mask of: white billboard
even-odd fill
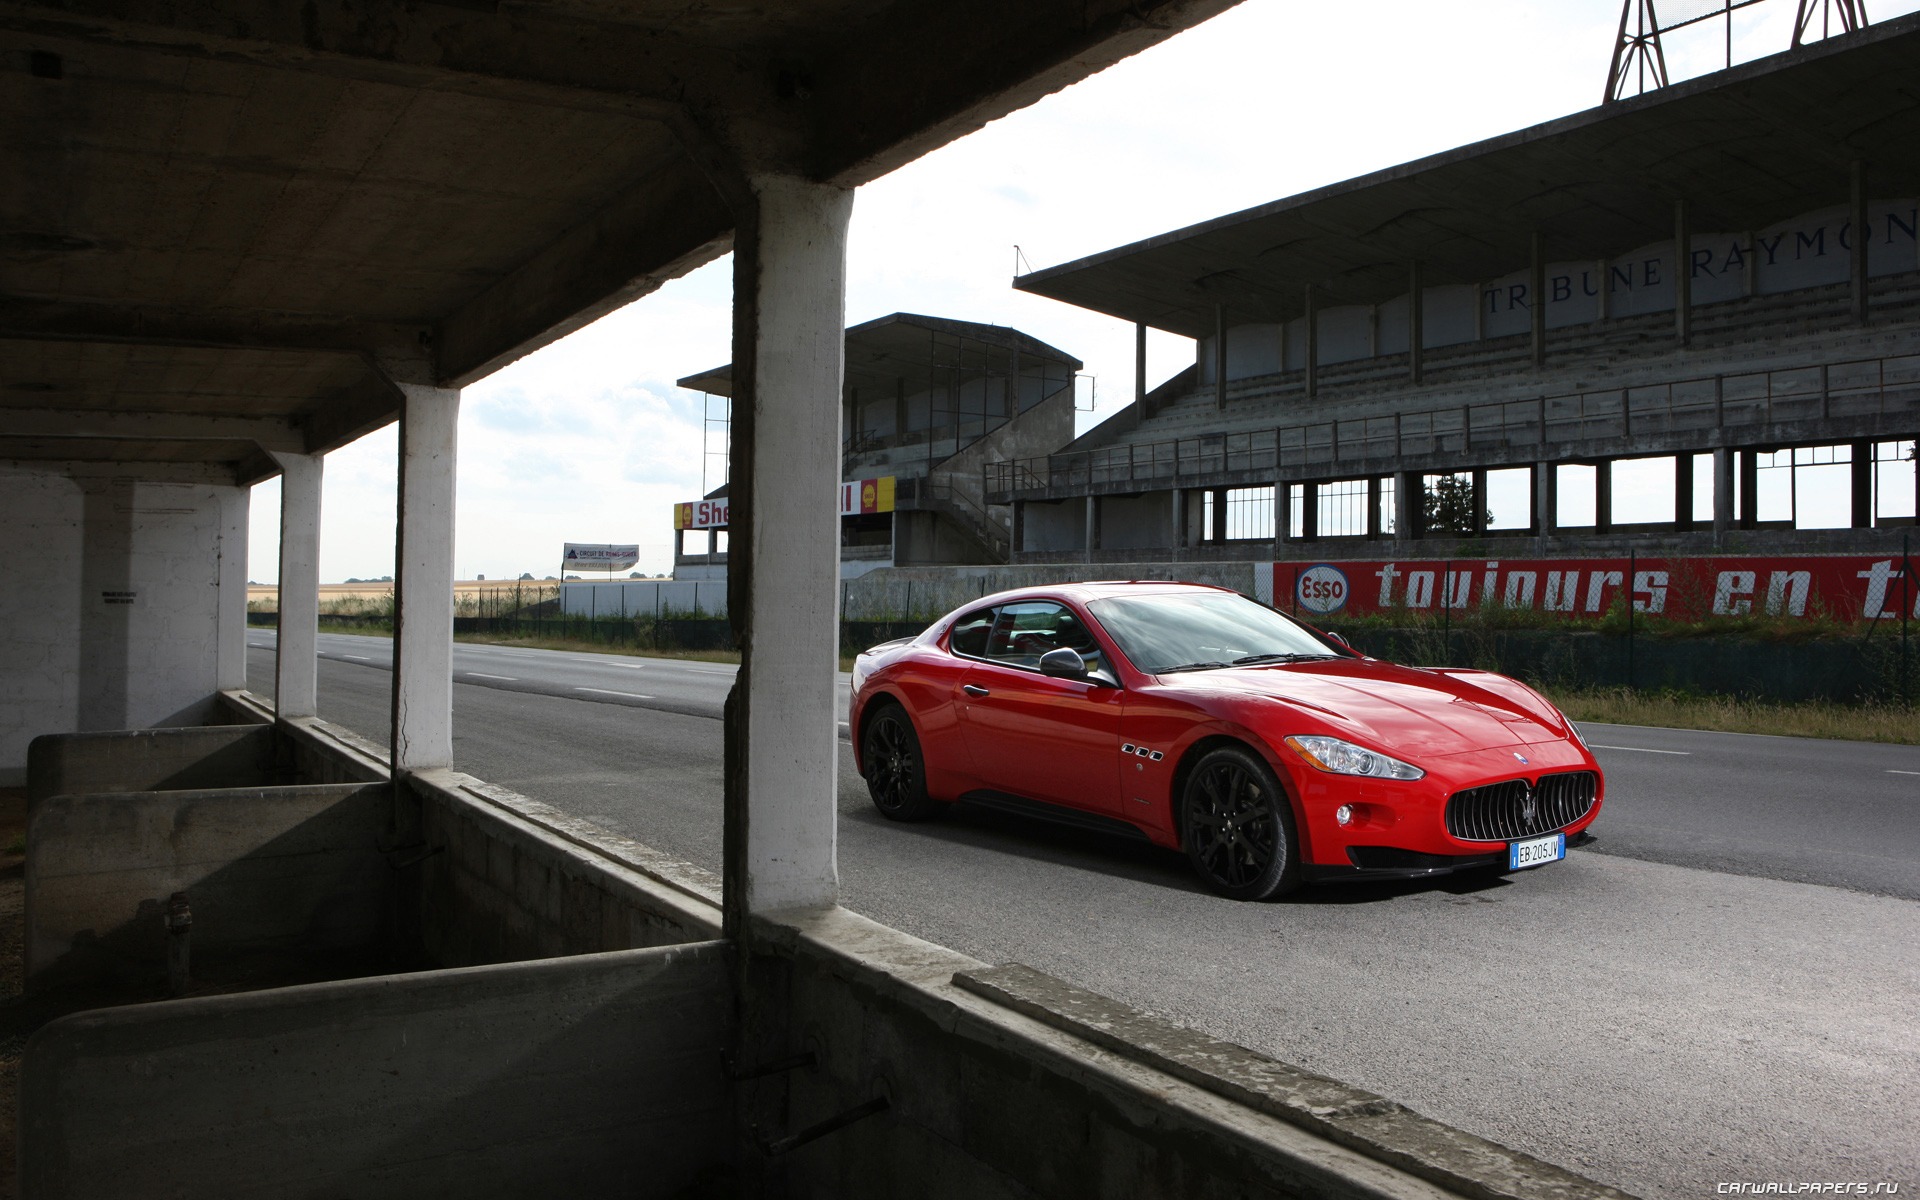
[[[637,563],[639,555],[639,544],[587,544],[565,543],[563,558],[563,570],[597,569],[607,571],[628,570]]]

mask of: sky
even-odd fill
[[[1134,394],[1132,325],[1011,288],[1018,246],[1022,270],[1042,268],[1595,106],[1603,92],[1622,0],[1374,0],[1364,5],[1248,0],[1233,10],[920,159],[857,191],[849,242],[847,325],[903,310],[1016,327],[1084,360],[1098,402],[1082,429],[1124,408]],[[673,380],[730,361],[731,255],[696,271],[465,389],[461,401],[455,571],[460,579],[558,575],[563,542],[640,543],[642,573],[671,570],[672,507],[721,482],[720,462],[707,460],[703,396],[675,387]],[[323,583],[393,574],[396,427],[390,426],[326,457],[320,571]],[[1794,0],[1768,0],[1734,13],[1735,63],[1788,48]],[[1689,78],[1724,65],[1724,22],[1671,33],[1664,44],[1673,79]],[[279,483],[254,488],[249,577],[276,580]],[[1148,343],[1150,387],[1192,362],[1192,341],[1155,332]],[[1874,0],[1874,21],[1920,9],[1920,0]]]

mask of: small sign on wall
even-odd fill
[[[103,590],[101,594],[103,603],[110,605],[131,605],[135,603],[136,592],[129,590],[122,591],[118,590]]]

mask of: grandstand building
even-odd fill
[[[841,414],[843,443],[840,557],[844,579],[881,567],[1005,563],[1011,550],[1010,509],[988,507],[982,481],[1000,462],[1052,453],[1074,439],[1074,382],[1082,361],[1017,330],[987,324],[897,312],[847,329]],[[722,483],[700,500],[676,505],[674,580],[725,579],[728,484]],[[731,401],[733,382],[731,365],[684,377],[679,386]]]
[[[1920,423],[1920,103],[1911,85],[1920,57],[1920,18],[1910,17],[1017,278],[1015,286],[1137,323],[1142,354],[1148,327],[1195,338],[1196,363],[1058,452],[988,466],[985,500],[1011,506],[1014,562],[1365,558],[1657,553],[1896,554],[1919,506],[1913,448]]]

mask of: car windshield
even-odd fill
[[[1088,606],[1127,657],[1141,671],[1153,674],[1305,659],[1345,657],[1339,650],[1275,611],[1238,594],[1220,593],[1164,593],[1095,600]]]

